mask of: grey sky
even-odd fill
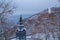
[[[20,14],[22,14],[24,19],[25,18],[26,18],[30,16],[40,12],[50,7],[54,7],[58,6],[58,4],[57,0],[13,0],[15,5],[17,5],[17,10],[15,11],[18,11],[14,13],[17,13],[13,15],[8,17],[10,22],[14,23],[13,24],[18,21]]]
[[[17,11],[18,14],[25,14],[23,15],[28,14],[34,14],[39,12],[49,7],[53,7],[58,5],[58,4],[57,0],[14,0],[14,1],[16,4],[18,8]]]

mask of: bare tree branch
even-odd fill
[[[5,40],[8,40],[7,37],[6,33],[7,34],[6,30],[7,32],[7,25],[8,25],[5,20],[6,20],[5,16],[8,14],[13,14],[14,13],[14,9],[16,8],[13,7],[16,7],[9,2],[5,2],[5,0],[3,1],[1,0],[0,5],[0,28],[2,28],[2,32],[0,32],[0,35],[1,33],[4,39],[5,37]],[[8,0],[8,1],[9,1],[10,0]],[[1,40],[2,40],[2,39],[1,38]]]

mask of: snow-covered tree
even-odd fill
[[[15,9],[15,7],[16,6],[12,5],[12,2],[8,0],[0,0],[0,40],[7,40],[7,33],[8,29],[7,31],[7,25],[8,25],[6,21],[6,17],[9,13],[10,14],[14,13]],[[3,37],[3,38],[2,39],[2,37]]]

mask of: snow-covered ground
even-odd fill
[[[54,33],[55,37],[54,38],[51,32],[50,32],[46,34],[44,33],[38,33],[32,36],[34,38],[40,39],[43,40],[58,40],[58,38],[56,32]]]
[[[27,40],[31,39],[31,36],[27,36],[26,39]],[[20,40],[16,38],[12,38],[14,39],[10,39],[13,40]]]
[[[40,39],[38,40],[42,39],[40,40],[47,40],[45,39],[50,40],[58,40],[58,37],[57,37],[55,32],[55,37],[53,37],[52,33],[48,32],[50,33],[48,35],[44,33],[39,33],[32,35],[26,37],[26,40],[32,40],[37,39],[35,40]],[[15,38],[13,39],[10,40],[20,40]]]

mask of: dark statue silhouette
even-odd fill
[[[22,16],[20,16],[19,25],[17,30],[16,31],[16,38],[20,40],[26,40],[26,30],[24,29],[24,25],[22,23]],[[19,30],[18,31],[18,29],[19,29]]]

